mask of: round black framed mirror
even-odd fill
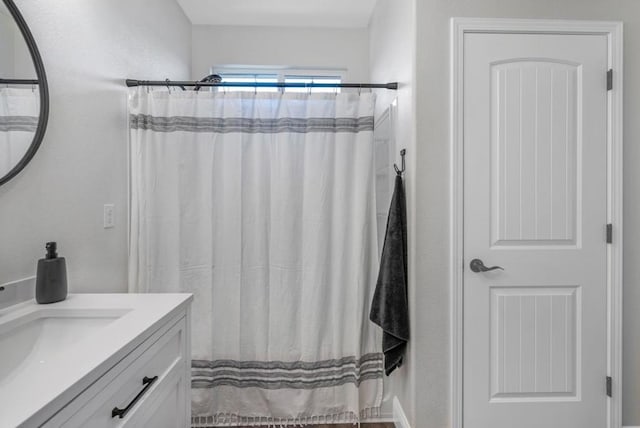
[[[4,0],[0,6],[0,185],[4,184],[19,173],[26,166],[36,153],[43,139],[48,121],[49,105],[48,85],[42,60],[34,39],[21,13],[12,0]]]

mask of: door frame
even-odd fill
[[[463,259],[464,184],[463,179],[463,153],[464,47],[463,42],[465,33],[473,33],[606,35],[608,40],[608,65],[613,71],[613,89],[608,91],[607,146],[607,223],[613,224],[613,242],[607,246],[607,323],[607,374],[603,373],[603,392],[605,387],[605,376],[612,376],[612,397],[607,400],[607,428],[621,428],[622,398],[622,257],[623,243],[622,222],[623,194],[622,190],[623,176],[623,26],[622,22],[557,20],[480,18],[451,18],[450,29],[450,184],[450,207],[452,220],[450,234],[450,413],[451,428],[463,428]],[[605,235],[603,224],[603,240]]]

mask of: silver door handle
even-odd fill
[[[498,266],[486,267],[482,261],[483,260],[477,259],[473,259],[470,263],[470,267],[471,271],[476,272],[474,273],[486,272],[499,269],[504,270],[502,267]]]

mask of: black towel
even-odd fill
[[[403,363],[407,342],[409,338],[409,324],[407,282],[407,247],[406,206],[405,197],[401,175],[397,174],[395,181],[395,186],[388,217],[379,273],[370,313],[370,320],[383,329],[383,347],[385,372],[387,376]]]

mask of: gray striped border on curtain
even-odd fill
[[[192,360],[192,388],[213,388],[226,385],[240,388],[255,387],[266,389],[309,389],[339,386],[349,383],[357,385],[366,380],[382,378],[382,353],[364,354],[360,359],[350,357],[312,362],[297,361],[293,362],[272,361]]]
[[[293,118],[287,117],[270,119],[248,118],[193,117],[182,116],[162,117],[140,114],[130,114],[130,129],[150,130],[156,132],[175,132],[179,131],[211,133],[265,133],[269,134],[282,133],[343,132],[356,133],[366,131],[373,131],[374,123],[373,115],[356,118]]]
[[[0,116],[0,132],[18,131],[31,132],[35,132],[37,128],[39,121],[39,117],[29,116]]]

